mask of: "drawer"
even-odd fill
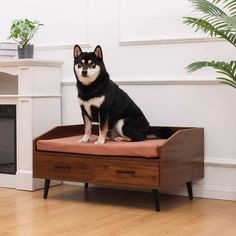
[[[81,182],[85,181],[89,181],[91,177],[91,160],[86,158],[69,157],[55,156],[40,156],[42,155],[36,156],[35,154],[33,162],[33,176],[37,178],[44,178],[59,180],[81,181]]]
[[[122,186],[146,187],[148,188],[153,187],[159,187],[159,163],[157,162],[153,163],[134,161],[111,160],[99,159],[95,159],[94,166],[94,183],[112,184],[116,184]]]

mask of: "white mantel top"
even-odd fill
[[[0,61],[0,98],[7,97],[15,98],[19,98],[23,96],[40,97],[44,96],[51,97],[57,96],[57,97],[61,95],[61,87],[60,82],[62,61],[51,60],[35,59],[18,59],[14,60],[8,60]]]
[[[38,59],[12,59],[10,60],[0,60],[0,67],[4,67],[21,66],[43,66],[58,67],[62,67],[60,66],[64,63],[61,61],[48,60]]]

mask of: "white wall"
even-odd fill
[[[81,116],[76,96],[75,81],[72,69],[72,48],[75,43],[80,44],[84,50],[92,50],[98,43],[102,46],[104,53],[104,59],[108,70],[113,80],[117,81],[124,90],[128,92],[131,96],[144,111],[151,123],[156,125],[179,126],[199,126],[205,128],[205,146],[206,174],[204,180],[195,183],[195,195],[200,196],[236,200],[236,105],[236,90],[218,83],[214,79],[216,74],[211,70],[205,69],[189,77],[184,68],[190,63],[197,60],[230,60],[235,58],[235,48],[224,41],[208,39],[198,34],[194,34],[187,26],[183,26],[181,17],[192,15],[188,0],[100,0],[75,0],[67,1],[25,0],[20,3],[16,1],[4,2],[5,8],[11,9],[11,15],[8,10],[1,13],[0,30],[0,40],[4,40],[8,34],[8,28],[11,20],[18,17],[28,17],[36,19],[45,24],[38,33],[34,41],[36,48],[36,57],[63,60],[64,62],[62,73],[62,118],[63,124],[70,124],[81,122]]]

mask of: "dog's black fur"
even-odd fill
[[[83,102],[87,102],[94,98],[98,98],[104,96],[104,101],[98,106],[91,105],[91,110],[90,114],[86,111],[85,106],[81,105],[82,114],[86,125],[86,116],[92,122],[99,122],[101,132],[107,124],[109,131],[113,130],[119,120],[123,120],[122,132],[124,137],[128,137],[132,141],[140,141],[146,139],[149,134],[159,138],[168,138],[171,134],[171,130],[164,128],[155,128],[150,126],[145,116],[141,110],[128,95],[111,80],[103,62],[102,50],[100,46],[97,46],[93,52],[82,52],[81,48],[77,45],[74,46],[74,71],[77,81],[78,96]],[[85,71],[96,67],[99,71],[92,82],[87,84],[86,82],[86,78],[89,80],[88,72]]]

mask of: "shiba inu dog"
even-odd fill
[[[116,141],[141,141],[151,136],[158,138],[166,138],[170,136],[170,130],[165,128],[150,127],[149,123],[141,110],[128,95],[113,82],[110,78],[103,61],[103,53],[101,48],[98,44],[93,52],[82,52],[81,47],[75,44],[73,53],[74,59],[74,72],[77,82],[78,96],[84,122],[85,126],[85,130],[84,135],[80,142],[88,142],[91,135],[92,122],[99,122],[99,136],[95,144],[104,144],[107,136],[109,132]]]

